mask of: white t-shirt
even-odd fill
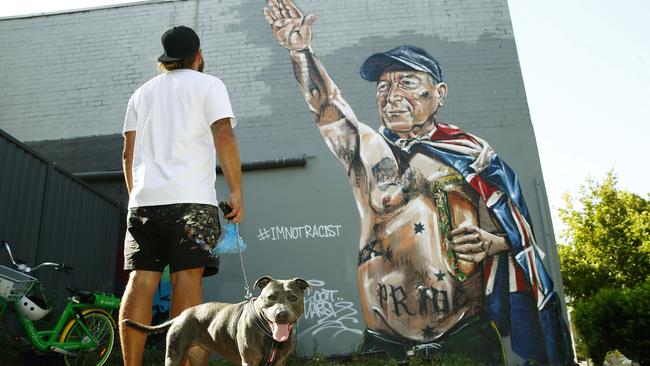
[[[123,132],[136,131],[136,138],[134,151],[132,172],[133,184],[129,201],[129,208],[134,207],[182,203],[218,204],[215,188],[216,174],[216,154],[210,127],[215,121],[229,117],[232,128],[236,125],[228,94],[224,84],[220,79],[191,69],[182,69],[164,73],[153,78],[136,90],[129,100],[126,113]]]

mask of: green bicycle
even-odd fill
[[[52,310],[48,303],[43,287],[36,277],[32,277],[33,272],[43,267],[52,267],[56,270],[68,273],[73,269],[63,264],[48,262],[42,263],[32,268],[23,263],[17,263],[13,258],[9,244],[1,240],[15,269],[0,265],[0,318],[1,320],[7,307],[16,314],[32,346],[39,351],[62,353],[66,365],[102,365],[106,363],[113,349],[116,336],[116,323],[111,314],[113,310],[118,309],[120,305],[120,299],[111,294],[100,292],[79,290],[74,288],[67,288],[71,295],[54,328],[47,330],[38,330],[35,325],[35,321],[40,320]]]

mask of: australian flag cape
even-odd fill
[[[436,129],[428,135],[415,138],[403,139],[387,128],[381,127],[380,132],[387,142],[409,155],[420,153],[434,158],[456,169],[485,202],[489,212],[498,221],[510,244],[511,252],[490,256],[485,261],[486,304],[489,315],[496,324],[501,334],[510,337],[513,351],[525,359],[546,365],[561,365],[574,363],[569,333],[561,313],[561,307],[551,279],[542,262],[544,254],[536,243],[528,210],[516,174],[495,152],[485,141],[452,125],[436,122]]]

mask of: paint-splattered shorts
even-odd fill
[[[171,274],[182,270],[206,267],[202,276],[209,276],[218,273],[219,261],[218,256],[213,256],[210,252],[217,244],[220,234],[220,227],[217,207],[205,204],[183,203],[157,206],[134,207],[130,209],[127,218],[127,230],[125,239],[124,260],[126,270],[144,270],[162,272],[165,266],[169,264]]]

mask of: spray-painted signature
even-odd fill
[[[309,334],[313,336],[323,331],[330,330],[334,330],[333,338],[344,332],[350,332],[361,335],[362,330],[348,326],[359,323],[356,316],[358,312],[354,307],[353,303],[342,298],[337,295],[338,291],[324,288],[326,282],[318,280],[309,280],[308,282],[312,289],[305,299],[305,309],[304,318],[307,320],[314,319],[316,323],[301,331],[298,336]]]

